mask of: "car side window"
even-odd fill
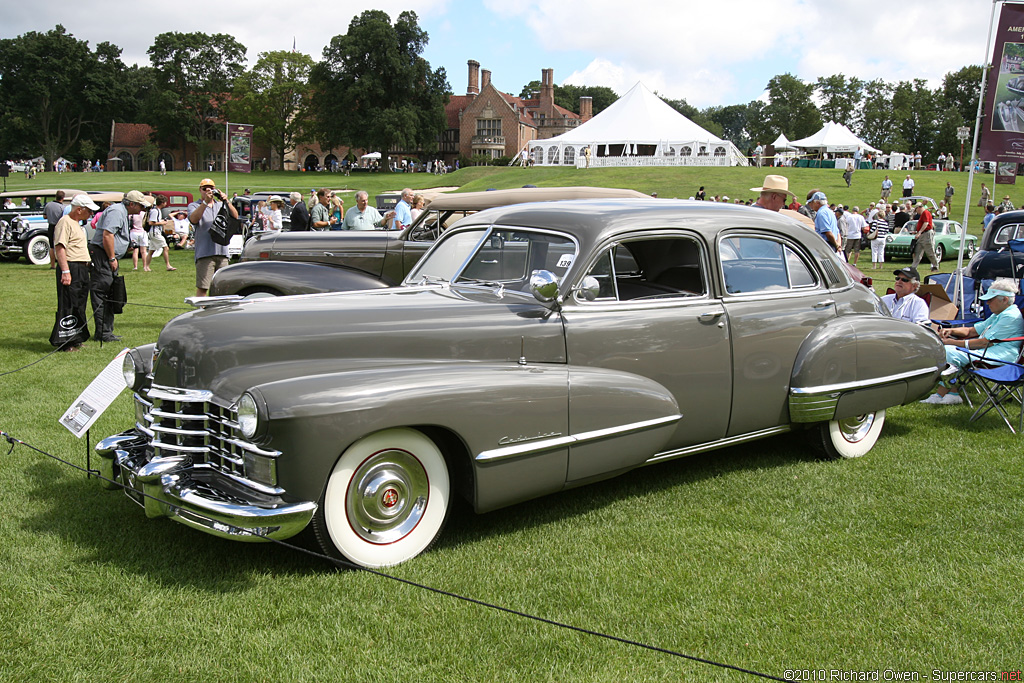
[[[627,301],[643,299],[666,299],[707,295],[707,283],[701,246],[694,238],[672,236],[621,241],[605,249],[587,272],[587,276],[595,278],[599,284],[598,301]]]
[[[784,291],[814,287],[819,282],[814,272],[807,263],[791,245],[767,237],[733,236],[720,240],[719,249],[726,291],[730,294],[747,294],[774,291]]]
[[[1010,239],[1016,239],[1020,237],[1020,230],[1021,226],[1018,224],[1009,224],[1001,227],[993,239],[994,243],[998,245],[1006,245]]]

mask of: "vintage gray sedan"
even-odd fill
[[[614,199],[515,205],[469,216],[447,232],[411,271],[402,287],[248,300],[232,297],[193,300],[199,309],[168,322],[156,344],[130,350],[124,377],[135,393],[135,427],[98,444],[104,476],[122,483],[150,516],[166,516],[212,534],[247,541],[287,538],[311,524],[325,551],[366,567],[386,566],[408,560],[432,546],[459,494],[480,513],[609,477],[640,466],[805,428],[830,457],[862,457],[878,440],[887,408],[915,401],[931,389],[945,364],[942,346],[931,330],[889,317],[874,294],[854,281],[818,236],[788,218],[765,210],[700,202]]]

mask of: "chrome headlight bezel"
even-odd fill
[[[242,438],[252,441],[260,434],[261,428],[265,423],[266,414],[261,396],[251,391],[246,391],[239,399],[236,406],[236,417],[238,433]]]
[[[137,379],[139,372],[140,363],[138,361],[137,355],[133,354],[134,348],[124,355],[122,362],[122,377],[127,388],[134,390],[136,389]]]

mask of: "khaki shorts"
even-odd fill
[[[149,248],[151,251],[155,251],[159,249],[166,249],[168,245],[164,236],[160,233],[154,232],[149,235]]]
[[[196,285],[197,289],[208,290],[213,276],[216,271],[228,265],[230,259],[226,256],[216,255],[197,259],[196,264]]]

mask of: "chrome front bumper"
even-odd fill
[[[289,538],[307,526],[318,506],[313,502],[288,503],[276,496],[261,493],[237,483],[209,468],[193,465],[188,456],[179,455],[147,459],[148,437],[132,430],[103,439],[96,446],[102,485],[107,489],[123,488],[128,496],[143,507],[148,517],[166,517],[209,534],[240,541],[257,542]]]

